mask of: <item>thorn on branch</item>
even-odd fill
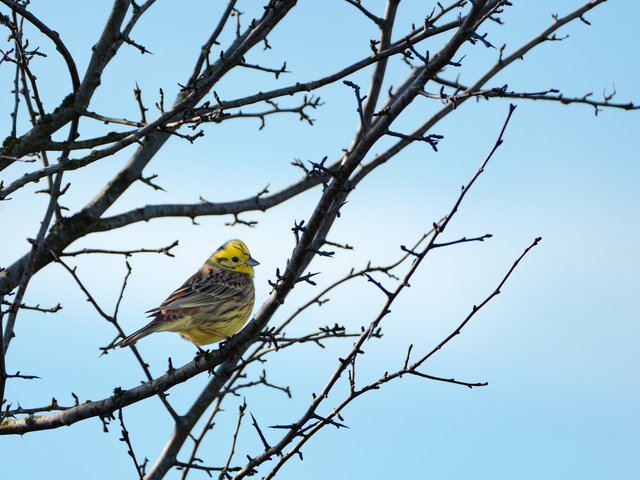
[[[451,241],[450,242],[436,243],[432,244],[432,248],[437,248],[444,247],[457,244],[471,242],[483,242],[487,239],[492,238],[492,234],[485,234],[478,237],[466,238],[468,237],[463,237],[457,240]]]
[[[413,344],[410,344],[408,348],[404,364],[403,370],[407,370],[408,365],[410,360],[410,356],[413,348]]]
[[[175,370],[175,369],[172,362],[172,358],[170,357],[168,357],[168,361],[167,374],[173,373]]]
[[[24,375],[19,372],[21,371],[18,371],[14,374],[6,374],[5,378],[10,378],[25,379],[29,380],[36,379],[41,379],[41,377],[33,375]]]
[[[174,130],[165,130],[170,134],[175,136],[186,140],[192,144],[199,138],[205,135],[203,130],[201,128],[196,134],[192,135],[183,134]],[[188,127],[193,130],[200,124],[196,124]]]
[[[235,18],[236,20],[236,38],[239,38],[241,35],[241,27],[240,16],[244,13],[234,8],[231,13],[231,16]]]
[[[467,55],[464,55],[457,61],[452,60],[448,62],[448,66],[449,65],[456,67],[460,67],[462,66],[462,62],[466,56]]]
[[[319,327],[319,330],[324,333],[330,333],[335,336],[344,336],[346,332],[346,328],[342,325],[337,324],[339,323],[334,323],[334,325],[333,326],[329,326]]]
[[[280,347],[279,347],[276,336],[274,335],[276,328],[277,327],[271,327],[264,330],[260,333],[260,338],[265,338],[268,344],[273,344],[274,346],[276,351],[278,351]]]
[[[243,60],[239,65],[239,66],[247,68],[274,74],[276,80],[279,79],[280,74],[287,73],[291,72],[286,70],[286,60],[280,68],[276,69],[262,66],[258,64],[249,64]]]
[[[141,176],[140,174],[139,180],[143,183],[149,186],[155,190],[157,191],[159,190],[165,192],[166,192],[166,190],[160,186],[154,183],[153,182],[154,179],[158,177],[157,173],[152,175],[148,177]]]
[[[377,286],[380,290],[384,292],[387,297],[391,297],[392,293],[383,286],[380,282],[376,280],[369,274],[363,271],[363,275],[367,278],[367,280]]]
[[[278,429],[292,429],[297,428],[297,425],[295,424],[286,424],[282,425],[271,425],[267,428]]]
[[[476,382],[474,383],[459,381],[454,378],[447,378],[439,377],[422,373],[417,371],[411,368],[408,372],[409,374],[423,378],[433,380],[459,385],[465,386],[471,389],[475,387],[483,387],[488,385],[488,382]]]
[[[418,68],[410,61],[415,59],[414,58],[409,50],[406,50],[402,52],[401,51],[402,55],[401,59],[411,70],[415,70]]]
[[[250,413],[252,420],[252,424],[256,430],[262,442],[265,449],[265,451],[267,451],[271,448],[265,437],[262,432],[253,414],[251,413]]]
[[[141,122],[146,124],[147,123],[146,116],[146,111],[148,111],[148,109],[144,107],[141,96],[141,90],[139,87],[137,82],[136,81],[136,86],[134,89],[134,96],[138,105],[141,115]]]
[[[306,227],[304,227],[305,220],[301,220],[300,223],[296,223],[295,219],[294,222],[294,227],[291,229],[294,234],[296,241],[296,245],[298,244],[300,240],[299,235],[306,232]]]
[[[162,88],[160,88],[159,91],[159,101],[155,103],[156,108],[162,113],[164,113],[164,93]]]
[[[313,166],[309,172],[309,176],[319,176],[322,182],[325,187],[328,185],[329,177],[336,178],[339,172],[339,169],[335,170],[325,167],[325,163],[328,157],[326,156],[318,163],[311,161],[308,162]]]
[[[420,54],[415,48],[412,43],[411,39],[408,37],[404,38],[408,44],[408,48],[418,59],[422,61],[425,65],[429,63],[430,59],[430,52],[427,50],[424,55]],[[405,57],[409,59],[412,59],[411,55],[409,52],[405,52]]]
[[[395,98],[395,94],[393,90],[393,85],[390,85],[387,91],[388,98],[389,102],[393,100]],[[378,115],[380,115],[379,112]]]
[[[502,10],[498,11],[500,12],[495,12],[488,17],[488,19],[498,24],[499,25],[504,25],[504,21],[499,17],[494,14],[497,13],[502,13]]]
[[[291,162],[291,166],[292,165],[303,170],[306,176],[310,176],[310,171],[300,159],[296,158]]]
[[[357,103],[357,111],[359,115],[361,122],[362,130],[366,133],[369,129],[369,122],[367,118],[365,118],[363,107],[363,103],[367,96],[360,96],[360,86],[350,81],[345,80],[343,83],[348,86],[352,88],[356,97]]]
[[[551,41],[551,42],[555,41],[559,42],[567,39],[571,36],[568,34],[567,34],[563,36],[558,36],[558,35],[554,33],[553,35],[546,37],[545,41]]]
[[[276,282],[274,282],[270,280],[268,280],[268,284],[274,289],[277,287],[278,283],[284,280],[286,278],[285,277],[281,275],[280,270],[279,268],[276,268],[276,273],[275,271],[276,278]]]
[[[332,425],[339,429],[340,428],[345,428],[350,429],[347,425],[339,423],[331,419],[326,418],[314,413],[312,416],[312,418],[316,419],[322,422],[323,423]]]
[[[585,19],[583,15],[580,15],[579,20],[585,24],[589,26],[593,25],[589,22],[589,21]]]
[[[409,248],[404,245],[401,245],[400,248],[402,251],[407,253],[417,258],[421,258],[425,255],[423,254],[425,253],[417,252]]]
[[[319,256],[324,257],[334,257],[332,256],[336,253],[332,251],[324,251],[316,249],[310,248],[308,248],[307,251],[311,252]]]
[[[143,54],[147,53],[153,55],[153,53],[147,49],[147,48],[140,44],[136,42],[126,35],[122,34],[122,38],[124,42],[130,45],[139,50],[141,54]]]
[[[258,199],[263,196],[269,193],[269,188],[270,184],[267,184],[261,191],[256,194],[255,198]]]
[[[270,383],[267,379],[266,374],[266,370],[263,370],[259,378],[259,383],[265,386],[282,392],[286,394],[288,398],[292,398],[290,386],[281,386]]]
[[[487,33],[483,34],[482,36],[474,32],[472,32],[469,38],[470,43],[474,44],[474,45],[478,42],[480,42],[484,44],[486,48],[496,48],[495,46],[491,44],[487,39],[486,41]]]
[[[335,214],[339,219],[341,215],[340,210],[344,205],[348,203],[346,200],[341,202],[337,205],[333,206],[332,207],[327,213],[328,216],[331,216]],[[343,191],[348,192],[350,191],[350,187],[346,186],[345,186]]]
[[[258,224],[258,221],[252,220],[247,221],[240,219],[238,214],[234,212],[233,217],[234,215],[234,220],[231,222],[225,222],[225,226],[230,226],[232,227],[238,225],[243,225],[247,226],[251,228],[256,227],[254,226]]]
[[[438,152],[437,146],[439,141],[445,137],[443,135],[435,134],[430,134],[422,136],[418,135],[408,135],[395,132],[387,130],[385,133],[390,136],[392,136],[411,141],[420,141],[428,143],[434,151]]]
[[[109,425],[111,420],[112,420],[116,418],[112,416],[114,415],[110,415],[106,416],[100,415],[99,418],[101,420],[103,427],[103,433],[108,433],[109,431]]]
[[[36,162],[36,158],[30,158],[24,159],[12,156],[2,155],[0,155],[0,161],[8,161],[15,162],[28,163],[32,163]]]
[[[354,250],[354,247],[348,244],[349,243],[342,244],[330,241],[325,239],[324,244],[327,245],[334,246],[334,247],[346,250]]]
[[[370,41],[370,47],[374,55],[374,58],[377,58],[379,52],[378,47],[381,41],[372,39]]]
[[[311,278],[319,274],[321,272],[310,273],[312,272],[300,277],[296,280],[296,283],[305,282],[310,284],[313,286],[318,286],[315,282],[311,280]]]

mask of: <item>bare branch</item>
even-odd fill
[[[16,305],[12,302],[7,302],[9,301],[2,300],[1,304],[4,305],[10,306],[13,308],[36,311],[43,313],[56,313],[62,309],[62,307],[60,303],[52,307],[42,307],[38,304],[34,306],[24,304],[24,303]]]
[[[467,86],[455,81],[451,81],[441,78],[437,78],[436,82],[448,87],[454,88],[456,92],[463,92],[449,95],[443,92],[436,94],[430,94],[426,92],[421,92],[422,95],[429,98],[433,98],[456,104],[460,99],[470,97],[478,97],[486,99],[495,98],[508,98],[558,102],[566,105],[575,104],[585,104],[593,107],[597,113],[600,108],[608,108],[630,110],[635,110],[640,109],[640,105],[629,102],[620,103],[611,101],[616,94],[615,89],[609,94],[603,93],[602,100],[597,100],[590,98],[594,94],[588,93],[580,97],[567,97],[556,89],[549,89],[537,92],[523,92],[509,91],[507,85],[488,89],[484,89],[473,91]]]
[[[145,467],[147,463],[146,458],[143,464],[140,464],[135,454],[128,431],[125,426],[122,411],[122,409],[118,409],[118,418],[121,428],[121,432],[122,436],[119,441],[123,441],[127,446],[127,451],[128,455],[132,458],[133,463],[139,478],[142,480],[144,476],[145,472]]]
[[[432,356],[441,349],[456,336],[460,334],[460,332],[466,325],[477,313],[481,309],[487,304],[496,296],[501,293],[501,289],[522,260],[529,252],[533,248],[538,245],[541,240],[541,237],[537,237],[524,251],[516,260],[506,274],[502,279],[495,290],[479,304],[473,306],[472,310],[457,328],[452,333],[439,343],[436,347],[414,364],[414,368],[418,368]]]
[[[156,249],[149,249],[143,248],[131,250],[119,250],[97,249],[88,249],[86,248],[78,251],[64,252],[59,256],[64,257],[68,257],[86,254],[93,254],[97,253],[106,254],[122,255],[128,257],[138,253],[159,253],[171,257],[176,256],[170,251],[178,245],[179,241],[177,240],[170,245]]]
[[[0,0],[4,4],[16,13],[30,22],[52,41],[63,58],[68,68],[71,79],[72,87],[74,92],[78,90],[80,86],[80,80],[76,66],[72,56],[60,38],[59,34],[48,27],[21,4],[12,0]]]
[[[234,433],[232,439],[231,449],[225,465],[223,469],[220,472],[219,478],[220,480],[224,479],[226,474],[230,471],[230,464],[233,458],[235,452],[236,444],[242,420],[247,406],[245,401],[239,408],[239,412],[238,419]],[[252,414],[252,419],[255,421]]]
[[[207,41],[203,46],[199,57],[196,62],[192,75],[188,83],[190,86],[194,85],[202,70],[203,64],[206,64],[207,69],[210,68],[209,61],[209,57],[211,48],[214,44],[218,44],[217,39],[221,33],[224,27],[235,8],[236,0],[230,0],[216,27]]]

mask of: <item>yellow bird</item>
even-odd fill
[[[227,339],[239,331],[246,323],[253,309],[255,296],[253,280],[253,267],[260,264],[251,257],[247,247],[242,241],[235,239],[227,242],[214,252],[196,273],[174,292],[159,306],[147,312],[153,319],[149,324],[112,346],[125,347],[152,333],[162,331],[178,332],[184,338],[191,341],[201,351],[200,345],[206,345]]]

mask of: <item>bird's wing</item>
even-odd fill
[[[242,292],[242,286],[237,282],[229,282],[225,275],[220,275],[220,272],[205,272],[199,271],[188,280],[179,288],[172,293],[161,305],[147,312],[152,316],[160,311],[167,310],[175,310],[194,307],[209,306],[230,301],[236,298],[238,294]]]

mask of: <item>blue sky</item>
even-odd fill
[[[446,240],[492,233],[489,241],[433,251],[385,320],[383,340],[370,342],[360,363],[362,382],[401,365],[408,345],[413,342],[416,355],[433,347],[457,325],[471,308],[491,292],[514,260],[537,235],[544,238],[513,275],[501,294],[423,369],[427,373],[470,381],[488,381],[489,386],[473,390],[409,377],[357,401],[344,412],[349,430],[326,429],[304,447],[304,461],[291,460],[279,478],[377,478],[406,475],[418,478],[633,478],[640,467],[638,428],[640,330],[637,311],[640,219],[638,113],[607,109],[594,117],[592,107],[519,102],[502,145],[445,233]],[[437,154],[424,145],[413,145],[358,186],[329,238],[356,246],[354,252],[339,251],[333,260],[319,259],[310,269],[321,272],[318,288],[301,284],[283,307],[280,318],[353,266],[390,262],[449,209],[463,183],[471,177],[493,145],[507,112],[508,102],[468,102],[433,129],[444,136]],[[172,139],[148,167],[167,192],[155,192],[140,184],[118,201],[109,214],[152,203],[235,200],[253,195],[268,183],[274,192],[299,178],[290,160],[336,158],[351,138],[358,121],[351,90],[339,83],[318,91],[326,105],[311,114],[317,122],[313,128],[288,116],[270,117],[264,130],[252,119],[207,127],[205,137],[192,144]],[[143,378],[132,355],[124,350],[98,359],[98,348],[112,340],[115,331],[97,316],[59,266],[49,266],[34,278],[26,301],[46,305],[62,302],[64,309],[55,316],[21,315],[7,361],[9,370],[42,376],[39,381],[11,381],[8,398],[26,407],[47,404],[53,394],[61,404],[70,404],[72,390],[81,400],[107,397],[115,386],[132,387]],[[72,247],[159,247],[180,239],[175,258],[142,256],[131,259],[134,270],[121,311],[122,327],[131,332],[145,322],[142,312],[160,303],[226,238],[242,237],[261,264],[256,273],[257,304],[266,298],[276,267],[282,268],[293,245],[292,221],[307,218],[320,194],[315,190],[266,213],[250,212],[242,218],[260,220],[254,229],[224,226],[228,218],[201,218],[198,227],[183,219],[163,219],[85,238]],[[638,100],[637,36],[633,32],[640,5],[609,1],[587,15],[591,28],[579,22],[564,28],[568,40],[544,44],[493,82],[522,92],[558,88],[568,97],[616,89],[618,101]],[[170,2],[157,2],[132,35],[154,53],[151,57],[126,47],[108,70],[91,108],[105,114],[138,118],[131,91],[138,82],[150,107],[160,86],[172,99],[220,9],[200,0],[177,12]],[[215,89],[226,99],[314,78],[368,54],[374,31],[346,2],[300,2],[291,16],[269,39],[272,50],[246,58],[279,66],[285,59],[290,73],[277,81],[265,75],[242,70]],[[96,418],[64,429],[0,438],[0,459],[9,478],[85,478],[88,472],[96,479],[132,476],[133,469],[115,423],[107,435]],[[318,392],[350,345],[348,341],[320,350],[308,346],[274,356],[266,365],[271,382],[292,386],[293,400],[266,389],[247,392],[249,409],[263,425],[292,422],[303,410],[312,392]],[[33,0],[29,8],[59,32],[83,70],[109,4],[72,1],[55,3]],[[327,304],[303,317],[297,331],[338,322],[355,331],[370,321],[385,301],[373,285],[356,279]],[[37,186],[0,205],[0,217],[13,228],[3,232],[0,265],[6,265],[28,249],[25,237],[34,235],[38,221],[23,212],[42,210],[46,198],[30,194]],[[488,26],[494,42],[514,48],[549,24],[558,2],[517,2],[504,13],[505,26]],[[156,399],[124,411],[137,453],[154,460],[172,430],[168,417]],[[101,303],[111,311],[125,270],[121,259],[77,258],[78,272]],[[127,159],[128,152],[65,177],[72,185],[64,201],[72,210],[86,204]],[[192,359],[193,347],[171,334],[151,336],[139,345],[154,374],[163,373],[169,355],[178,366]],[[32,34],[49,56],[37,72],[50,109],[68,93],[69,83],[52,45]],[[201,455],[212,465],[225,461],[239,398],[226,404],[227,413]],[[469,46],[460,81],[469,81],[493,64],[495,51]],[[1,131],[8,132],[12,68],[0,65]],[[396,129],[409,131],[439,107],[433,100],[420,99]],[[207,378],[198,378],[170,392],[179,412],[187,408]],[[397,32],[423,15],[423,2],[403,0]],[[260,452],[260,442],[247,422],[242,430],[240,456]],[[391,64],[394,85],[408,72],[400,62]],[[2,173],[10,181],[31,166],[19,165]],[[346,391],[342,384],[328,400],[333,407]],[[100,127],[86,121],[79,130],[87,135]],[[561,15],[582,3],[562,2]],[[366,85],[368,71],[349,79]],[[383,1],[363,2],[380,12]],[[281,105],[296,105],[296,97],[281,99]],[[251,4],[239,6],[250,18]],[[266,432],[274,442],[278,432]]]

